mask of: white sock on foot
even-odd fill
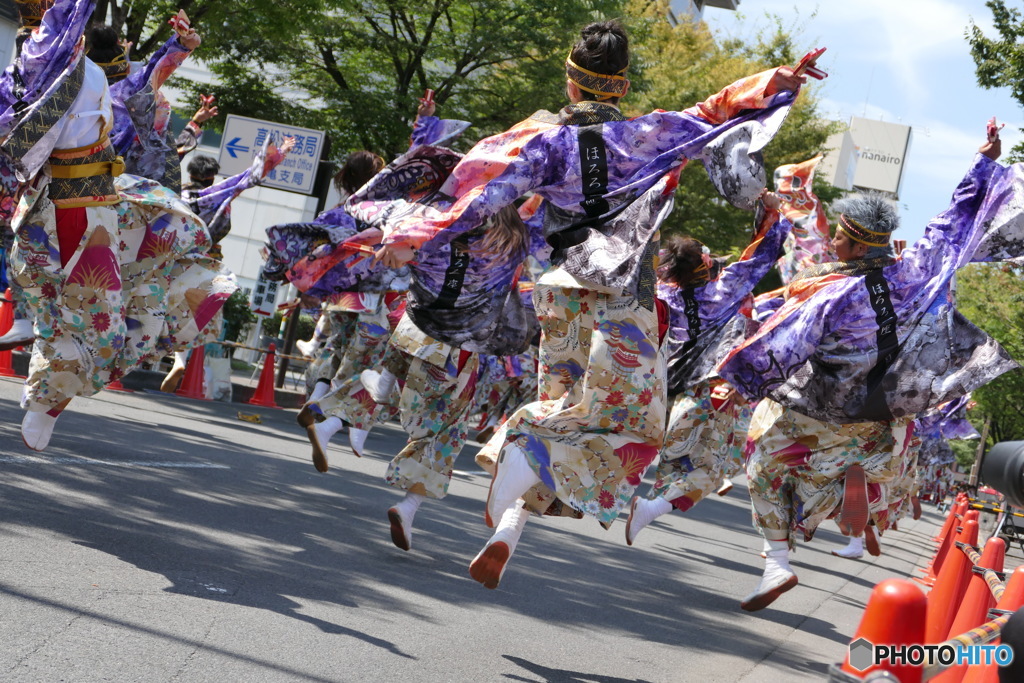
[[[31,320],[24,318],[17,318],[13,320],[12,327],[0,338],[0,342],[7,343],[23,342],[26,344],[34,340],[34,335],[33,324]]]
[[[510,443],[505,445],[497,461],[495,474],[488,497],[486,512],[492,524],[498,520],[498,515],[502,514],[532,487],[541,481],[530,465],[526,455],[516,443]]]
[[[832,550],[832,554],[841,557],[852,559],[862,558],[864,551],[864,541],[863,536],[855,536],[849,538],[849,543],[842,549]]]
[[[366,370],[361,373],[360,380],[372,399],[379,404],[387,404],[397,381],[397,377],[386,368],[381,368],[380,372],[372,370]]]
[[[31,450],[42,451],[47,447],[50,440],[57,420],[59,416],[51,416],[45,409],[39,410],[33,406],[26,413],[21,426],[21,430],[24,442]]]
[[[490,589],[496,588],[499,584],[507,564],[517,545],[529,516],[529,512],[523,506],[523,500],[517,500],[503,512],[494,534],[470,565],[470,574],[474,579]]]
[[[295,343],[295,347],[303,357],[310,359],[314,358],[319,350],[320,344],[315,337],[309,341],[301,340],[297,340]]]
[[[398,547],[407,551],[411,549],[411,538],[414,518],[419,506],[426,497],[422,495],[408,492],[402,501],[391,507],[388,511],[388,516],[391,526],[391,534],[393,543]]]
[[[787,541],[774,541],[765,539],[768,547],[764,573],[756,589],[741,602],[741,608],[747,611],[756,611],[768,606],[780,595],[796,585],[796,576],[789,564],[788,558],[789,550]]]
[[[317,381],[314,385],[309,397],[308,402],[316,401],[318,400],[330,392],[332,383],[324,381]]]
[[[321,422],[315,424],[313,428],[316,430],[318,438],[323,447],[326,448],[331,437],[343,428],[344,423],[340,418],[332,416]]]
[[[626,539],[628,545],[632,545],[641,530],[655,519],[671,511],[673,507],[670,502],[662,498],[652,500],[636,497],[631,504],[630,512],[626,528]]]
[[[353,451],[357,456],[362,457],[364,445],[370,431],[351,427],[349,429],[349,435],[350,445]]]

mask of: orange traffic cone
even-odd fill
[[[192,350],[186,366],[185,372],[180,386],[175,394],[189,398],[206,400],[204,387],[205,359],[205,350],[202,345]]]
[[[1006,584],[1002,597],[996,605],[996,609],[1010,612],[1014,612],[1024,606],[1024,566],[1020,566],[1015,569]]]
[[[928,596],[928,613],[924,643],[938,643],[944,641],[949,631],[965,592],[972,572],[972,563],[960,549],[954,547],[946,559],[933,587]],[[978,538],[977,511],[969,511],[966,515],[962,530],[957,537],[956,542],[975,546]]]
[[[995,609],[1010,612],[1014,612],[1024,606],[1024,566],[1019,566],[1010,576],[1002,596]],[[999,667],[994,663],[969,667],[963,679],[963,683],[999,683]],[[996,645],[1000,643],[999,638],[991,644]]]
[[[959,505],[955,504],[950,507],[949,513],[938,535],[932,538],[932,541],[940,543],[945,539],[950,530],[954,528],[957,516]]]
[[[905,645],[924,643],[927,605],[928,601],[922,590],[910,581],[899,579],[888,579],[877,584],[872,593],[846,659],[842,667],[843,671],[863,677],[870,671],[889,671],[902,683],[919,683],[922,679],[922,667],[907,664],[893,665],[887,662],[861,669],[851,665],[851,657],[858,666],[873,661],[873,656],[865,644],[858,645],[858,641],[864,639],[872,644]]]
[[[951,638],[962,634],[986,622],[988,612],[996,604],[990,589],[982,574],[971,574],[968,588],[947,637]],[[978,566],[1002,572],[1004,563],[1006,545],[1004,539],[992,538],[986,544]],[[937,683],[957,683],[961,681],[968,668],[967,664],[952,667],[933,679]]]
[[[3,299],[0,303],[0,335],[6,334],[10,330],[13,325],[14,317],[14,305],[10,288],[5,291]],[[23,378],[24,376],[17,374],[13,367],[13,351],[4,351],[0,353],[0,376],[5,377]]]
[[[268,349],[257,387],[252,397],[248,402],[249,404],[272,408],[278,407],[275,401],[274,372],[276,357],[276,345],[271,343]]]
[[[928,568],[920,571],[924,571],[926,576],[914,579],[925,585],[933,586],[947,555],[954,544],[958,531],[957,522],[961,519],[967,505],[958,503],[952,506],[948,520],[949,528],[944,530],[940,544],[932,561]]]

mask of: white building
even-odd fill
[[[912,135],[910,126],[858,117],[851,117],[848,130],[831,136],[825,143],[829,149],[820,167],[821,176],[834,186],[847,190],[872,190],[885,193],[898,200],[906,161],[909,153]]]
[[[671,0],[669,11],[669,20],[674,24],[687,19],[698,21],[704,19],[703,15],[705,7],[711,7],[735,11],[740,4],[740,0]]]

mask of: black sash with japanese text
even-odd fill
[[[547,240],[554,250],[552,257],[552,263],[560,263],[565,249],[584,243],[590,230],[598,224],[598,219],[609,212],[609,205],[604,196],[608,189],[608,159],[607,150],[603,137],[603,124],[581,126],[578,131],[578,143],[583,200],[580,205],[588,219],[574,223],[548,235]],[[549,207],[548,211],[554,217],[558,214]]]
[[[429,308],[442,309],[452,309],[462,291],[467,270],[470,263],[470,255],[464,242],[457,240],[451,244],[450,263],[446,271],[443,285],[437,299],[431,304]]]
[[[870,305],[875,313],[878,329],[876,334],[877,350],[877,358],[875,366],[869,371],[867,378],[867,390],[869,396],[878,389],[887,371],[896,359],[900,349],[896,331],[897,319],[891,300],[889,286],[880,268],[869,272],[865,276],[865,285],[868,291]]]

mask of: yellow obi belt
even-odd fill
[[[120,202],[112,179],[124,172],[124,161],[116,154],[107,136],[103,140],[83,147],[53,151],[49,159],[51,180],[48,187],[49,197],[58,208],[70,208],[111,205]]]

